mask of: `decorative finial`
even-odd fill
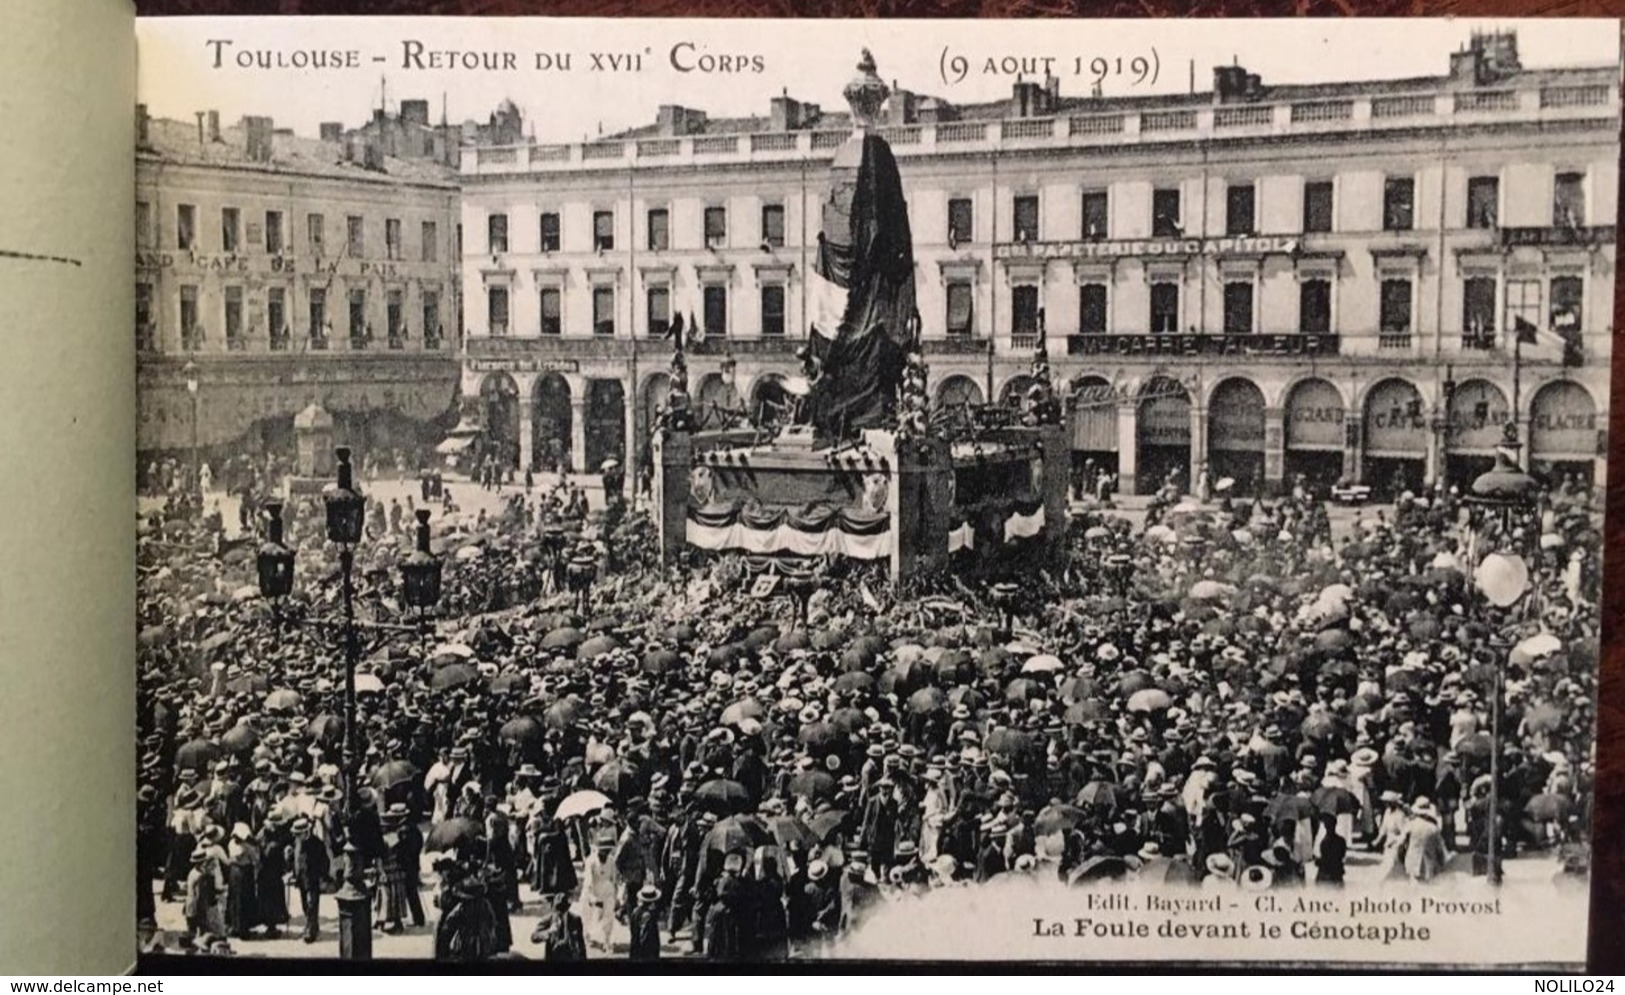
[[[872,128],[877,122],[880,110],[892,91],[878,75],[876,62],[871,52],[865,47],[857,66],[858,74],[844,87],[843,94],[849,105],[856,130]]]

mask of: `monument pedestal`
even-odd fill
[[[294,417],[295,449],[295,469],[284,481],[284,498],[318,494],[333,476],[333,435],[334,421],[331,415],[318,404],[312,403]]]

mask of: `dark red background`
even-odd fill
[[[1625,0],[1196,0],[1185,4],[1161,0],[556,0],[546,3],[522,0],[137,0],[140,15],[483,15],[795,17],[1070,17],[1249,16],[1604,16],[1625,17]],[[1625,606],[1625,402],[1625,378],[1617,361],[1612,384],[1605,570],[1607,581],[1602,669],[1589,967],[1596,973],[1625,974],[1625,643],[1617,621]],[[1615,328],[1622,324],[1620,261],[1616,253]]]

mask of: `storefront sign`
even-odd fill
[[[1294,253],[1298,247],[1298,239],[1293,236],[1240,236],[1210,239],[1179,239],[1175,238],[1025,243],[1007,243],[996,245],[995,257],[1007,260],[1036,259],[1109,259],[1143,257],[1185,257],[1203,255],[1244,255]]]
[[[1252,388],[1233,383],[1220,387],[1211,404],[1208,431],[1210,448],[1225,451],[1261,451],[1264,447],[1265,418],[1262,397]]]
[[[563,359],[510,358],[506,359],[471,359],[466,362],[470,372],[481,373],[504,372],[543,372],[574,373],[579,371],[579,363],[575,360]]]
[[[1542,459],[1585,459],[1602,452],[1599,420],[1594,403],[1584,389],[1576,384],[1559,382],[1545,387],[1535,395],[1530,422],[1530,453],[1532,457]]]
[[[1455,390],[1449,406],[1446,445],[1449,452],[1491,455],[1504,437],[1504,429],[1510,414],[1507,399],[1497,387],[1485,381],[1474,381],[1458,386]]]
[[[198,254],[182,252],[137,252],[136,257],[138,270],[172,270],[183,273],[264,274],[289,275],[297,274],[388,279],[398,279],[409,275],[397,263],[389,261],[368,261],[345,258],[329,258],[306,259],[289,256],[248,256],[237,254]]]
[[[1428,444],[1428,428],[1418,392],[1408,384],[1392,382],[1378,387],[1366,401],[1365,428],[1366,449],[1369,455],[1421,455],[1426,453]]]
[[[1287,448],[1318,450],[1341,450],[1345,442],[1345,410],[1342,399],[1332,385],[1322,380],[1304,382],[1296,387],[1289,396],[1285,418]]]
[[[1191,437],[1190,404],[1186,397],[1165,395],[1143,403],[1139,409],[1138,433],[1140,441],[1145,444],[1160,446],[1189,446]]]
[[[1615,241],[1615,227],[1610,225],[1569,227],[1560,226],[1544,227],[1520,227],[1500,229],[1503,245],[1508,247],[1527,246],[1579,246],[1611,244]]]

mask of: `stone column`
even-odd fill
[[[1117,492],[1124,495],[1136,494],[1137,458],[1137,434],[1138,406],[1131,401],[1118,404],[1116,423],[1118,438]]]
[[[581,391],[573,391],[571,397],[571,449],[569,461],[572,472],[579,473],[597,472],[597,468],[587,466],[586,439],[586,421],[587,407],[586,388],[590,381],[583,380]]]
[[[1043,468],[1042,493],[1045,516],[1045,545],[1051,557],[1057,556],[1064,550],[1068,524],[1068,494],[1071,465],[1070,433],[1067,424],[1044,426],[1040,431],[1040,442]]]
[[[1264,489],[1266,494],[1277,495],[1284,490],[1285,462],[1285,413],[1282,407],[1266,407],[1264,413]]]
[[[673,563],[686,544],[686,528],[690,473],[692,465],[692,440],[687,433],[658,432],[654,433],[651,450],[654,467],[652,494],[662,563]]]
[[[517,406],[518,414],[518,468],[521,473],[526,469],[534,466],[534,400],[530,394],[522,394]]]
[[[1356,483],[1364,483],[1364,472],[1362,455],[1364,442],[1363,435],[1363,425],[1359,409],[1349,408],[1344,411],[1344,465],[1343,476],[1350,481]]]
[[[1208,463],[1207,425],[1208,413],[1200,398],[1194,398],[1190,408],[1190,442],[1189,463],[1186,478],[1186,491],[1192,494],[1196,494],[1198,477],[1203,467],[1207,467],[1210,485],[1213,479],[1212,470]]]

